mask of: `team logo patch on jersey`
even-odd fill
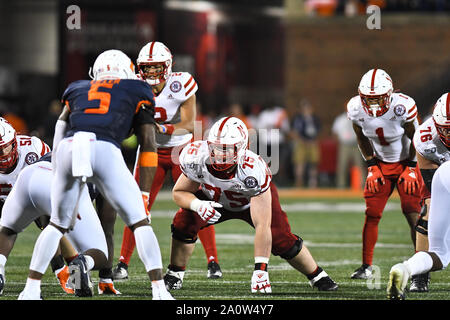
[[[170,86],[170,90],[175,93],[180,91],[182,87],[181,83],[179,81],[175,81],[173,82],[172,82]]]
[[[29,152],[25,157],[25,162],[29,165],[36,162],[37,161],[39,157],[38,156],[35,152]]]
[[[396,105],[394,108],[394,112],[397,116],[401,116],[405,114],[406,110],[406,107],[403,105]]]
[[[244,183],[247,188],[255,188],[258,184],[257,180],[255,180],[257,179],[251,176],[249,176],[244,179]]]

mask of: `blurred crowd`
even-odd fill
[[[407,11],[421,11],[438,12],[450,10],[450,5],[449,1],[443,0],[374,0],[305,0],[305,10],[307,14],[312,15],[326,16],[339,15],[353,16],[366,14],[366,8],[371,5],[376,5],[386,12]]]

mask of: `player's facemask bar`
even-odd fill
[[[237,164],[239,147],[234,144],[229,145],[223,144],[217,144],[208,142],[209,153],[210,155],[209,159],[209,163],[215,171],[224,171],[229,169]]]
[[[360,94],[361,100],[362,103],[365,110],[369,115],[374,117],[378,117],[382,115],[388,111],[389,107],[390,99],[390,95],[368,96]]]
[[[14,166],[17,160],[18,156],[17,145],[17,141],[15,137],[13,140],[12,140],[8,143],[0,147],[0,171],[5,171],[10,168]]]
[[[448,148],[450,148],[450,126],[447,126],[439,125],[435,123],[436,128],[440,137],[441,142]]]

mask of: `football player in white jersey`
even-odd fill
[[[230,219],[242,219],[255,229],[254,248],[255,269],[251,278],[251,292],[272,293],[269,277],[268,266],[271,253],[280,256],[308,278],[312,287],[327,291],[337,290],[338,286],[315,261],[299,236],[292,234],[287,217],[280,204],[276,187],[272,182],[272,176],[269,168],[262,158],[248,149],[248,130],[242,121],[234,117],[224,117],[215,123],[210,130],[207,141],[195,141],[184,148],[180,155],[180,166],[183,172],[177,181],[173,190],[173,199],[180,208],[173,219],[172,230],[172,243],[170,265],[164,278],[168,289],[181,289],[185,272],[185,268],[192,253],[200,229],[212,224],[223,222]]]
[[[21,172],[18,178],[4,204],[0,224],[0,256],[7,258],[13,248],[16,239],[19,233],[23,231],[31,222],[42,216],[50,217],[51,209],[50,193],[53,176],[50,153],[49,153],[38,161],[24,168]],[[107,253],[107,245],[98,216],[93,206],[87,189],[85,189],[80,199],[79,212],[79,220],[72,231],[66,235],[79,252],[84,252],[89,249],[94,249],[99,251],[99,259],[95,262],[99,265],[105,264]],[[75,287],[72,282],[69,287],[73,291]]]
[[[358,90],[359,94],[351,99],[348,103],[347,108],[348,117],[353,122],[353,126],[361,153],[368,167],[368,172],[364,192],[366,206],[363,232],[362,265],[351,275],[351,279],[370,279],[372,275],[372,267],[374,249],[378,235],[378,227],[385,205],[396,186],[400,197],[402,211],[409,225],[413,244],[415,244],[415,228],[421,208],[420,186],[423,181],[416,175],[416,159],[414,146],[412,142],[415,131],[418,126],[417,109],[415,102],[412,98],[401,93],[394,93],[392,79],[383,69],[371,69],[361,79]]]
[[[437,101],[431,118],[424,122],[418,129],[414,137],[414,144],[416,149],[418,165],[424,182],[423,195],[425,202],[425,209],[417,227],[418,235],[418,242],[416,248],[417,253],[405,262],[394,265],[391,269],[387,289],[388,299],[405,299],[405,289],[410,277],[412,287],[414,279],[422,279],[416,283],[422,291],[428,291],[429,272],[446,268],[450,260],[450,239],[448,235],[450,228],[450,219],[448,218],[449,198],[450,169],[448,160],[450,160],[450,93],[445,93]]]
[[[18,135],[14,128],[5,119],[0,117],[0,208],[3,207],[4,203],[23,168],[35,162],[45,154],[50,151],[50,147],[40,139],[34,136]],[[68,293],[73,293],[73,290],[67,286],[69,275],[67,266],[65,266],[61,256],[57,255],[52,261],[52,268],[54,273],[64,291]],[[2,294],[5,277],[4,268],[6,263],[7,257],[3,252],[0,252],[0,294]],[[66,250],[64,255],[67,259],[75,256],[76,252],[64,237],[61,241],[62,249]],[[41,228],[42,221],[37,218],[36,223]],[[1,232],[8,234],[10,232],[3,228]]]
[[[176,182],[181,173],[178,162],[178,155],[182,148],[192,140],[196,115],[196,93],[198,86],[192,75],[187,72],[172,72],[172,55],[169,49],[161,42],[150,42],[141,49],[137,59],[137,67],[141,78],[151,85],[155,98],[155,118],[158,130],[155,135],[158,148],[157,157],[157,168],[150,193],[149,204],[149,212],[165,180],[166,175],[170,172],[174,182]],[[222,274],[218,261],[214,226],[210,226],[199,231],[199,238],[203,245],[207,259],[207,278],[221,278]],[[135,245],[133,233],[125,225],[123,235],[119,262],[114,271],[114,279],[119,280],[128,278],[128,267]],[[134,171],[136,180],[139,180],[137,166]]]

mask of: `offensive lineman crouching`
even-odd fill
[[[267,268],[271,252],[280,256],[309,279],[311,286],[323,291],[337,290],[338,286],[316,263],[300,237],[291,233],[287,217],[281,208],[276,187],[271,181],[271,172],[262,158],[248,149],[248,132],[244,123],[235,117],[225,117],[216,122],[211,129],[207,141],[196,141],[186,146],[180,154],[180,166],[183,172],[173,190],[173,199],[181,208],[175,215],[172,226],[172,243],[170,264],[164,279],[168,289],[181,289],[186,266],[193,251],[198,231],[206,226],[232,219],[240,219],[245,221],[255,229],[254,248],[255,267],[251,281],[251,292],[272,293]]]

